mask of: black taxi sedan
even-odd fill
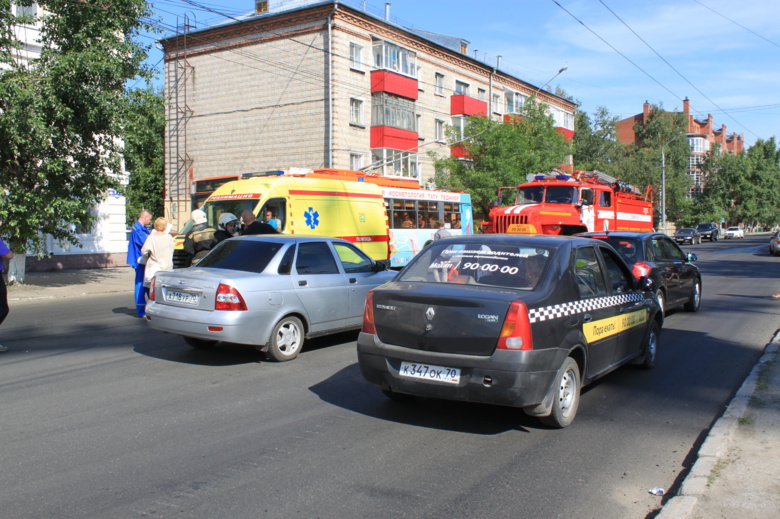
[[[446,238],[434,242],[420,252],[394,280],[368,292],[362,329],[356,346],[361,374],[390,398],[403,399],[413,395],[520,407],[549,426],[558,428],[570,426],[577,412],[581,387],[630,361],[648,368],[654,367],[663,317],[654,294],[654,283],[649,278],[636,279],[620,256],[608,244],[590,238],[487,234]]]

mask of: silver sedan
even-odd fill
[[[210,347],[221,341],[253,345],[270,359],[278,361],[292,360],[297,356],[305,338],[361,328],[366,293],[371,289],[393,279],[396,273],[370,258],[348,241],[334,238],[294,235],[263,235],[234,238],[222,242],[194,267],[157,273],[150,289],[150,299],[146,309],[146,319],[151,328],[183,336],[188,344],[196,348]]]

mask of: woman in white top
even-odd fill
[[[147,238],[141,249],[142,254],[148,255],[145,271],[144,285],[148,287],[155,273],[160,270],[173,270],[173,258],[174,244],[173,237],[166,231],[167,227],[167,223],[166,219],[162,217],[158,217],[154,222],[154,229]]]

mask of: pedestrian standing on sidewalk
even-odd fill
[[[0,258],[2,258],[2,262],[0,262],[0,324],[2,323],[9,313],[9,309],[7,295],[7,289],[6,282],[2,275],[4,273],[8,271],[10,262],[14,255],[1,238],[0,240]],[[7,347],[0,345],[0,352],[7,351]]]
[[[131,266],[135,269],[135,277],[134,294],[136,310],[139,317],[145,317],[146,296],[148,291],[144,286],[144,280],[146,257],[142,254],[141,249],[150,233],[150,231],[147,227],[152,219],[152,213],[144,208],[140,214],[132,229],[128,245],[127,264]]]
[[[173,237],[166,230],[168,224],[164,217],[158,217],[153,224],[154,230],[147,238],[141,250],[142,254],[149,255],[145,267],[144,286],[148,289],[155,274],[160,270],[167,271],[173,270],[173,260],[174,244]]]

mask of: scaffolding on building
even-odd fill
[[[182,24],[177,24],[177,33],[182,39],[183,46],[179,56],[167,62],[166,69],[167,99],[166,122],[167,132],[166,201],[170,219],[179,220],[179,214],[186,214],[188,209],[189,189],[189,175],[193,162],[187,151],[187,124],[194,113],[188,105],[187,96],[188,85],[193,73],[193,68],[187,60],[187,33],[195,27],[190,22],[190,16],[185,13]]]

